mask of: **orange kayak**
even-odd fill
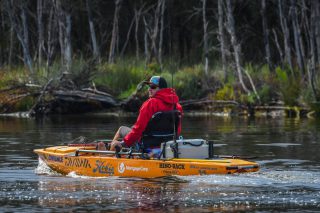
[[[185,159],[181,158],[163,159],[146,159],[142,157],[141,153],[131,153],[119,152],[116,158],[115,152],[107,151],[96,151],[94,146],[80,146],[75,147],[71,146],[56,146],[42,149],[35,149],[34,152],[38,154],[40,159],[46,163],[51,169],[59,173],[66,175],[72,172],[78,175],[96,177],[106,177],[110,176],[129,177],[152,178],[176,175],[182,176],[195,175],[228,174],[238,173],[255,172],[259,170],[259,166],[257,163],[248,161],[241,159],[224,158],[202,159]]]

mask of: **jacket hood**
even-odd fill
[[[168,104],[174,105],[174,104],[178,103],[179,99],[175,92],[175,90],[171,88],[166,88],[158,90],[154,96],[151,98],[155,98],[160,99],[164,102]]]

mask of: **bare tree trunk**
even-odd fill
[[[244,83],[241,69],[240,58],[241,49],[240,45],[237,40],[237,38],[235,32],[234,20],[233,16],[231,3],[230,0],[226,0],[227,10],[227,29],[231,37],[231,41],[234,51],[234,55],[236,64],[236,68],[239,80],[240,83],[244,91],[249,94],[250,92]]]
[[[246,69],[244,71],[248,78],[253,91],[255,95],[258,100],[259,105],[261,102],[260,97],[257,92],[256,89],[256,88],[252,79],[250,75]]]
[[[72,60],[71,43],[71,15],[67,12],[63,10],[60,0],[52,0],[54,1],[54,5],[56,9],[56,13],[58,18],[59,32],[59,39],[61,54],[61,65],[65,68],[60,70],[63,72],[69,72],[71,67]]]
[[[17,37],[22,47],[23,51],[24,59],[24,63],[28,68],[31,74],[30,82],[35,80],[33,65],[32,59],[30,53],[29,47],[28,28],[28,24],[26,14],[26,2],[24,2],[17,6],[20,8],[21,12],[20,16],[21,20],[21,23],[19,23],[19,19],[16,14],[15,15],[14,8],[15,6],[11,0],[7,0],[6,4],[7,8],[7,12],[10,19],[12,25],[17,35]]]
[[[91,0],[86,0],[86,6],[88,14],[88,18],[90,33],[92,46],[93,50],[93,54],[94,58],[100,61],[100,49],[97,42],[95,30],[93,20],[91,8]]]
[[[315,54],[316,56],[315,50],[314,33],[315,32],[311,32],[310,37],[310,52],[311,58],[309,59],[308,72],[308,77],[309,83],[313,93],[314,97],[316,101],[320,101],[318,97],[318,93],[315,84],[316,78],[315,73],[316,65]]]
[[[140,59],[139,58],[139,48],[140,50],[139,43],[138,34],[139,28],[139,24],[141,13],[141,7],[140,10],[135,9],[134,12],[135,10],[135,36],[136,52],[136,60]]]
[[[150,36],[150,32],[149,27],[145,18],[144,16],[143,18],[145,31],[144,29],[144,45],[145,61],[146,66],[149,62],[151,57],[150,54],[151,56],[149,49],[149,43],[148,39]]]
[[[61,63],[64,68],[63,70],[62,68],[62,72],[69,72],[71,67],[72,60],[71,43],[71,15],[64,11],[62,7],[61,2],[60,0],[55,0],[54,3],[58,20],[59,32],[59,39],[61,54]]]
[[[8,66],[11,67],[12,63],[13,45],[14,47],[14,30],[12,26],[10,28],[10,39],[9,43],[10,41],[9,47],[9,51],[8,62]]]
[[[64,61],[65,55],[64,57],[65,51],[64,37],[65,31],[65,26],[63,21],[64,19],[64,15],[61,7],[61,3],[60,0],[53,0],[55,8],[56,15],[58,23],[59,35],[59,39],[61,58],[61,66],[63,67],[65,63]]]
[[[311,7],[314,12],[314,23],[313,21],[315,31],[315,35],[316,47],[317,57],[316,61],[319,66],[320,62],[320,22],[319,24],[320,16],[320,2],[318,1],[311,1],[312,7]]]
[[[108,62],[110,63],[114,63],[115,57],[116,45],[118,41],[119,33],[119,26],[118,28],[119,22],[119,16],[122,0],[116,0],[115,3],[115,10],[113,24],[112,36],[110,46],[109,57]]]
[[[206,0],[202,0],[202,11],[203,27],[203,31],[204,49],[204,54],[205,62],[204,67],[205,75],[208,76],[208,69],[209,59],[208,40],[208,33],[207,31],[208,23],[206,19]]]
[[[275,42],[279,53],[281,62],[283,63],[284,59],[284,55],[278,40],[278,37],[276,32],[274,28],[273,31],[272,30],[274,36]]]
[[[147,63],[149,63],[151,62],[153,58],[158,56],[157,42],[157,38],[159,30],[159,24],[160,16],[162,1],[165,1],[163,0],[158,0],[157,7],[154,15],[154,19],[152,32],[151,37],[151,52],[150,57],[147,61]]]
[[[54,27],[56,22],[55,23],[54,16],[54,9],[53,5],[52,5],[50,10],[47,25],[47,55],[46,66],[48,71],[50,64],[51,66],[52,60],[52,59],[55,47],[54,42],[55,44],[55,36],[51,35],[56,32],[56,27]]]
[[[65,45],[65,57],[67,72],[69,72],[71,67],[72,61],[72,56],[71,39],[71,29],[72,27],[71,16],[70,14],[66,14],[66,34],[64,39]]]
[[[261,3],[261,9],[260,11],[262,19],[262,24],[263,32],[264,42],[266,58],[266,62],[268,63],[270,69],[272,67],[271,60],[270,48],[269,37],[269,31],[267,19],[266,12],[266,0],[262,0]]]
[[[282,2],[286,3],[285,2],[285,1],[278,0],[279,14],[280,22],[282,30],[284,37],[285,58],[285,62],[288,63],[289,66],[292,72],[293,75],[293,69],[291,57],[290,39],[290,33],[287,25],[287,21],[286,17],[283,13],[283,9]]]
[[[43,54],[42,55],[44,48],[44,37],[43,20],[43,0],[37,0],[37,18],[38,36],[38,66],[41,66],[42,62]]]
[[[161,11],[160,26],[160,30],[159,47],[158,56],[158,60],[160,64],[161,69],[162,71],[162,52],[163,40],[164,24],[164,18],[165,4],[165,0],[162,1]]]
[[[292,13],[291,11],[292,19],[292,24],[294,37],[295,51],[299,68],[300,70],[301,77],[303,78],[304,74],[304,63],[302,55],[301,44],[300,45],[301,34],[298,22],[297,11],[296,5],[295,1],[291,0],[291,7]]]
[[[302,0],[300,0],[301,6],[301,23],[303,26],[302,30],[303,34],[305,33],[308,35],[301,36],[301,43],[304,44],[303,42],[307,43],[306,44],[306,47],[310,47],[310,39],[308,33],[310,33],[310,25],[309,20],[310,22],[310,17],[309,12],[310,8],[307,6],[306,1]],[[302,45],[301,48],[304,55],[303,59],[307,59],[306,53],[307,54],[308,54],[304,47],[304,45]],[[307,61],[306,63],[308,63]]]
[[[218,18],[219,32],[220,48],[222,64],[222,67],[224,75],[224,82],[227,82],[227,65],[226,56],[225,37],[224,24],[223,7],[223,0],[219,0],[218,3]]]
[[[302,0],[298,3],[300,6],[301,10],[299,11],[301,15],[301,19],[299,28],[298,28],[300,32],[300,39],[299,37],[300,42],[300,46],[302,57],[304,62],[304,66],[306,66],[307,61],[306,63],[307,58],[306,54],[305,43],[308,43],[308,37],[303,35],[305,33],[301,33],[301,31],[304,32],[309,32],[308,22],[308,18],[306,14],[306,12],[307,8],[304,0]],[[306,67],[303,68],[306,69]],[[305,41],[306,39],[307,41]]]
[[[135,21],[135,19],[132,19],[131,23],[128,30],[126,40],[124,44],[120,53],[120,57],[123,57],[123,55],[126,49],[127,45],[129,41],[132,28]]]
[[[312,1],[311,13],[310,22],[310,33],[309,31],[310,37],[310,52],[309,54],[311,58],[309,59],[308,74],[309,83],[311,87],[315,100],[316,101],[320,101],[320,98],[317,89],[315,85],[317,84],[316,67],[316,37],[315,39],[316,33],[316,25],[318,20],[316,8],[317,4],[318,4],[317,1]]]
[[[145,4],[144,2],[138,10],[136,5],[134,10],[135,16],[134,15],[135,24],[135,36],[136,52],[136,59],[138,60],[140,58],[139,54],[140,50],[138,34],[139,30],[139,27],[140,19],[143,12],[144,14],[143,10],[145,6]]]
[[[24,51],[24,57],[27,64],[32,75],[32,80],[35,80],[33,65],[33,64],[30,52],[29,45],[29,41],[28,24],[26,12],[26,6],[27,5],[23,4],[21,10],[21,17],[23,29],[23,38],[21,39],[25,40],[22,42],[25,44]]]

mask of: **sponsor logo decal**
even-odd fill
[[[71,158],[65,158],[66,162],[65,161],[65,166],[74,167],[72,166],[76,167],[91,168],[91,166],[88,160],[88,159]]]
[[[163,173],[167,175],[178,175],[178,171],[176,170],[164,170]]]
[[[98,160],[97,159],[95,167],[96,166],[93,170],[94,173],[99,172],[97,173],[103,174],[114,175],[114,167],[109,163],[105,163],[107,162],[103,161]]]
[[[118,166],[118,172],[122,174],[125,170],[125,166],[123,162],[121,162]]]
[[[59,162],[63,162],[63,158],[58,156],[49,155],[48,158],[49,161]]]
[[[190,165],[190,169],[196,169],[200,171],[201,170],[217,170],[217,168],[211,167],[200,166],[194,165]]]
[[[148,168],[142,167],[137,167],[125,165],[122,161],[121,163],[118,164],[118,172],[122,174],[122,172],[123,174],[125,170],[136,172],[148,172],[149,170]]]
[[[171,163],[173,164],[167,163],[160,163],[159,169],[160,168],[169,168],[176,169],[180,169],[184,170],[185,169],[185,165],[183,164],[179,164]]]

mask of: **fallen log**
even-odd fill
[[[118,106],[118,104],[112,96],[108,94],[96,93],[89,92],[78,90],[64,91],[66,90],[54,90],[56,91],[52,91],[52,94],[55,99],[70,102],[75,102],[79,103],[88,102],[99,102],[105,105],[112,107]]]
[[[214,100],[202,99],[200,100],[190,100],[180,101],[180,103],[184,109],[203,109],[215,107],[243,107],[237,102],[232,100],[228,101],[220,100]]]

